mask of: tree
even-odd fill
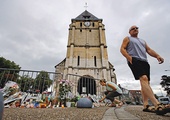
[[[17,65],[13,60],[12,62],[9,60],[4,59],[6,58],[0,57],[0,68],[8,68],[15,69],[19,69],[22,68],[18,66],[20,65]]]
[[[167,90],[167,95],[170,95],[170,76],[164,75],[163,75],[161,80],[162,80],[160,84],[164,89],[166,92]]]
[[[42,71],[36,76],[35,80],[35,84],[33,85],[33,89],[37,90],[41,90],[39,91],[42,92],[46,90],[52,85],[52,81],[49,76],[49,75],[46,71]]]
[[[27,75],[26,75],[19,77],[19,79],[17,81],[18,85],[19,83],[20,89],[23,93],[24,92],[32,91],[32,90],[34,83],[35,80]]]
[[[19,65],[18,65],[14,62],[12,60],[12,62],[9,60],[4,59],[6,58],[0,57],[0,68],[16,69],[18,70],[17,72],[16,70],[14,74],[14,71],[6,70],[4,70],[0,69],[0,88],[3,88],[6,82],[10,80],[12,81],[16,81],[17,77],[18,79],[19,68],[20,69]]]

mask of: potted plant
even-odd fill
[[[58,98],[61,103],[65,105],[63,106],[66,106],[66,102],[70,102],[70,99],[68,95],[71,91],[71,85],[70,81],[66,80],[62,79],[64,80],[60,80],[59,83],[59,97]]]
[[[68,101],[66,98],[66,107],[71,107],[71,103],[72,103],[69,98]]]
[[[76,103],[79,99],[79,97],[75,95],[70,101],[71,101],[71,107],[75,107]]]

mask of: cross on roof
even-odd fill
[[[85,3],[85,6],[84,6],[87,11],[87,7],[88,7],[87,3]]]

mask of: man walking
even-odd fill
[[[143,40],[137,37],[139,32],[138,27],[134,25],[135,26],[130,27],[129,31],[130,37],[125,37],[123,41],[121,46],[120,51],[122,54],[127,60],[127,62],[136,80],[140,80],[141,90],[143,101],[144,108],[143,111],[146,112],[153,112],[149,107],[148,103],[148,99],[150,99],[154,105],[156,114],[157,114],[161,115],[166,114],[167,111],[165,109],[163,105],[161,105],[155,97],[153,92],[150,86],[150,66],[147,59],[147,53],[151,56],[157,59],[159,63],[160,64],[164,62],[164,59],[157,53],[147,45],[146,41]]]

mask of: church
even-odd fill
[[[96,81],[98,81],[101,79],[106,79],[107,81],[111,81],[117,84],[116,75],[114,72],[114,67],[108,60],[108,56],[106,40],[105,31],[105,26],[102,22],[103,20],[98,18],[89,12],[89,11],[85,10],[85,11],[72,20],[71,18],[71,23],[69,26],[69,32],[68,37],[67,50],[66,57],[59,63],[55,66],[55,72],[58,73],[62,73],[62,77],[60,76],[56,76],[56,79],[63,79],[75,80],[75,76],[79,76],[77,77],[79,78],[76,77],[76,84],[77,90],[73,90],[76,91],[80,94],[84,92],[88,94],[96,94],[96,88],[97,86]],[[94,89],[94,92],[90,91],[90,89]],[[90,87],[88,87],[87,84],[90,84]],[[83,85],[84,82],[86,85]],[[69,74],[69,79],[68,77]]]

